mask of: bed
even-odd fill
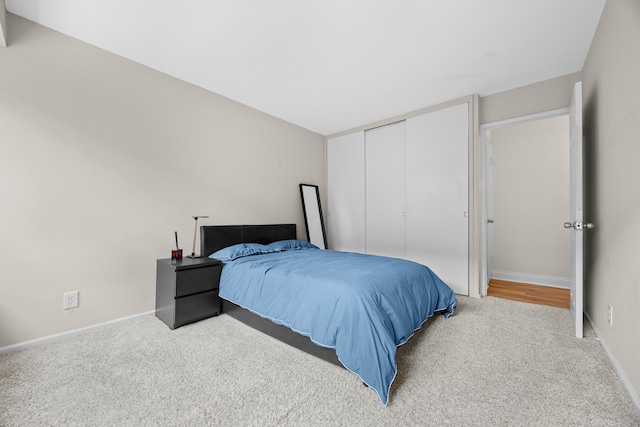
[[[405,260],[353,253],[321,250],[307,242],[296,240],[296,224],[262,225],[201,226],[201,255],[219,259],[224,263],[220,284],[223,312],[269,335],[355,373],[376,392],[384,405],[388,403],[389,391],[397,371],[395,357],[397,347],[407,341],[426,320],[439,311],[447,317],[455,312],[456,300],[455,293],[427,267]]]

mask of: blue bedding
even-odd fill
[[[264,250],[242,250],[240,256],[234,257],[220,252],[210,256],[225,262],[220,282],[219,296],[223,298],[310,338],[317,345],[334,348],[342,364],[376,392],[383,404],[387,404],[390,387],[396,375],[396,348],[406,342],[423,323],[437,311],[443,311],[446,318],[455,312],[456,298],[454,292],[427,267],[407,260],[362,254],[321,250],[308,245],[304,247],[284,248],[280,244]]]

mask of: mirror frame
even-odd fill
[[[318,185],[300,184],[300,191],[305,221],[305,226],[307,234],[307,240],[321,249],[328,249],[320,198]]]

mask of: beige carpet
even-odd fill
[[[587,339],[573,339],[568,311],[487,297],[481,300],[460,297],[458,314],[448,319],[436,315],[398,351],[398,372],[387,408],[354,374],[282,344],[224,315],[171,331],[161,321],[149,316],[54,343],[0,356],[0,426],[68,425],[73,426],[194,426],[222,425],[290,426],[324,425],[372,426],[485,425],[640,426],[640,419],[592,331],[587,329]]]

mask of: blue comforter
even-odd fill
[[[455,312],[456,298],[454,292],[427,267],[410,261],[378,256],[313,249],[254,253],[226,261],[221,275],[219,295],[223,298],[310,338],[317,345],[334,348],[341,363],[350,371],[357,375],[378,394],[383,404],[387,404],[390,387],[396,375],[396,348],[406,342],[423,323],[437,311],[443,311],[446,317]]]

